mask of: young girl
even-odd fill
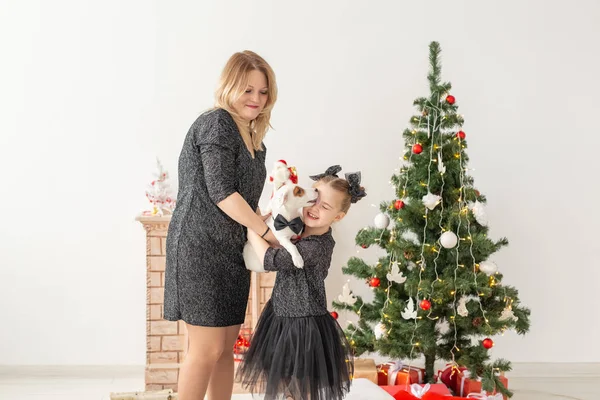
[[[324,281],[328,273],[335,243],[331,233],[331,224],[344,218],[351,205],[367,195],[360,185],[360,173],[346,174],[346,179],[338,178],[336,174],[342,169],[338,165],[330,168],[323,174],[311,177],[316,182],[314,188],[319,193],[315,204],[303,210],[305,229],[296,246],[304,261],[304,268],[295,268],[290,254],[284,248],[273,248],[257,234],[248,231],[248,239],[261,260],[266,271],[278,271],[272,296],[262,313],[244,360],[238,370],[238,377],[244,387],[253,392],[266,392],[265,400],[275,399],[285,395],[296,400],[338,400],[343,398],[350,388],[353,366],[352,352],[341,328],[328,311]]]

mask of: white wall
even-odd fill
[[[477,187],[488,196],[492,235],[509,237],[512,245],[495,257],[506,280],[520,289],[522,301],[532,308],[532,330],[524,339],[510,335],[497,339],[494,354],[518,361],[600,361],[600,347],[594,346],[599,328],[597,292],[600,275],[597,261],[599,214],[595,204],[600,193],[596,175],[599,136],[596,124],[600,60],[598,51],[600,4],[592,0],[573,3],[536,0],[424,2],[306,1],[52,1],[1,0],[0,5],[0,169],[2,173],[0,247],[0,364],[144,364],[145,232],[133,219],[146,205],[144,192],[158,154],[174,177],[183,136],[199,112],[212,105],[212,93],[224,62],[235,50],[252,49],[263,55],[276,70],[281,95],[272,119],[276,130],[268,134],[269,162],[282,157],[297,165],[301,175],[318,172],[334,162],[361,171],[370,196],[336,229],[338,245],[328,287],[330,297],[339,294],[342,264],[357,251],[353,244],[355,231],[371,222],[376,210],[369,205],[394,196],[388,182],[402,151],[401,133],[412,111],[412,99],[427,94],[427,44],[433,39],[442,43],[444,78],[451,81],[463,115]],[[369,289],[355,282],[356,292],[367,293]],[[374,260],[374,251],[361,252]]]

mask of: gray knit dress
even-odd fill
[[[193,325],[215,327],[238,325],[244,322],[250,286],[250,272],[244,267],[243,248],[246,241],[246,228],[235,221],[218,208],[217,204],[237,191],[248,203],[252,209],[256,209],[265,183],[266,175],[265,161],[266,151],[256,151],[254,160],[245,145],[233,118],[226,110],[216,109],[203,114],[192,125],[185,139],[179,160],[179,186],[176,206],[168,229],[164,305],[164,318],[171,321],[182,320]]]

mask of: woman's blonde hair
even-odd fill
[[[254,52],[246,50],[246,51],[236,53],[230,57],[222,72],[220,82],[215,94],[216,100],[215,107],[227,110],[233,117],[243,135],[250,136],[253,150],[262,150],[262,142],[270,126],[271,111],[277,99],[277,88],[275,75],[271,67],[264,59]],[[266,76],[268,90],[267,97],[267,101],[264,108],[256,119],[251,121],[249,125],[236,113],[233,104],[243,95],[247,88],[249,73],[254,70],[258,70]]]

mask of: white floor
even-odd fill
[[[0,367],[0,400],[108,400],[111,392],[119,392],[141,390],[144,384],[143,379],[143,370],[137,367],[108,369],[104,367],[82,367],[75,370],[71,368]],[[509,378],[509,385],[515,392],[514,400],[552,400],[556,399],[573,400],[600,400],[600,379],[596,376],[583,376],[566,378],[555,377],[547,378],[542,377],[528,378]],[[234,395],[231,400],[252,400],[250,395]],[[368,399],[368,397],[356,396],[356,399]]]

